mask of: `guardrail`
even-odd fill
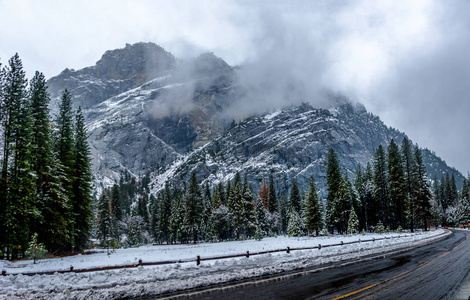
[[[143,262],[140,258],[137,264],[110,266],[76,269],[72,266],[68,269],[57,270],[53,271],[34,272],[16,273],[7,274],[6,270],[2,270],[1,275],[5,276],[8,275],[25,275],[29,276],[40,275],[52,275],[58,273],[60,274],[73,272],[78,273],[102,271],[118,269],[134,268],[142,266],[152,266],[173,264],[195,262],[198,266],[203,261],[217,260],[241,257],[247,257],[272,253],[285,252],[289,254],[291,251],[308,250],[316,249],[321,250],[322,248],[335,247],[359,243],[373,242],[377,241],[421,235],[422,233],[417,233],[394,236],[368,239],[364,240],[359,239],[356,241],[344,242],[342,241],[336,244],[318,244],[314,246],[292,248],[288,246],[285,248],[272,250],[253,252],[246,251],[246,253],[208,257],[202,257],[198,255],[195,259],[188,259],[174,260],[151,262]]]

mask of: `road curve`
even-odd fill
[[[290,275],[247,283],[195,292],[188,295],[178,295],[169,298],[189,299],[339,299],[470,299],[470,232],[456,230],[447,239],[399,254],[394,254],[376,259],[324,270],[308,270]]]

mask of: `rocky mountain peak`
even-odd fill
[[[138,43],[131,45],[127,43],[125,48],[106,51],[93,69],[95,76],[112,80],[124,80],[134,78],[134,87],[139,86],[163,73],[173,69],[175,66],[176,60],[174,56],[159,46],[153,43]]]
[[[138,43],[133,45],[127,44],[125,48],[107,51],[103,55],[101,59],[95,65],[79,70],[66,69],[58,75],[48,80],[49,91],[53,101],[58,99],[65,88],[69,90],[73,96],[75,106],[81,106],[84,108],[89,108],[119,94],[140,86],[157,77],[165,75],[176,68],[176,59],[173,55],[154,43]]]

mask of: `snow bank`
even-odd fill
[[[12,299],[101,299],[117,299],[125,297],[136,297],[144,295],[153,295],[229,281],[272,274],[290,270],[320,266],[326,263],[359,258],[363,256],[416,246],[430,242],[443,236],[445,231],[441,229],[412,236],[326,248],[275,253],[256,256],[204,261],[197,267],[195,262],[167,265],[84,273],[71,273],[33,276],[15,275],[0,276],[0,297]],[[266,238],[260,241],[251,240],[217,243],[206,243],[194,245],[180,245],[146,246],[130,249],[120,249],[108,256],[105,252],[89,255],[79,255],[71,257],[39,260],[36,264],[28,260],[12,262],[0,261],[0,269],[6,270],[8,274],[57,270],[67,270],[72,266],[77,269],[137,263],[140,258],[143,262],[188,259],[195,260],[196,256],[209,257],[279,249],[309,247],[319,245],[345,243],[353,241],[394,236],[399,235],[391,233],[383,235],[375,234],[322,237],[312,237],[293,238],[286,237]]]

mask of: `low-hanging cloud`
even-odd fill
[[[125,0],[118,4],[110,0],[82,3],[49,0],[40,3],[24,0],[0,0],[0,56],[3,63],[18,50],[26,68],[42,70],[49,78],[67,67],[76,69],[94,64],[104,51],[139,41],[152,41],[164,47],[178,57],[194,57],[197,53],[209,51],[222,58],[232,65],[241,65],[239,72],[241,83],[250,92],[231,110],[241,118],[254,112],[270,111],[284,106],[306,102],[318,107],[324,107],[323,88],[336,91],[364,104],[368,110],[382,117],[386,123],[405,132],[422,146],[433,149],[449,163],[464,172],[470,169],[470,163],[467,158],[470,140],[466,138],[469,128],[468,117],[470,92],[468,88],[470,61],[468,51],[470,44],[470,3],[466,1],[417,0],[405,2],[393,0],[373,1],[366,0],[352,1],[339,0],[323,1],[300,0],[296,1],[272,0],[184,1]],[[172,108],[162,102],[160,111]],[[15,31],[9,30],[11,24],[15,24]]]

